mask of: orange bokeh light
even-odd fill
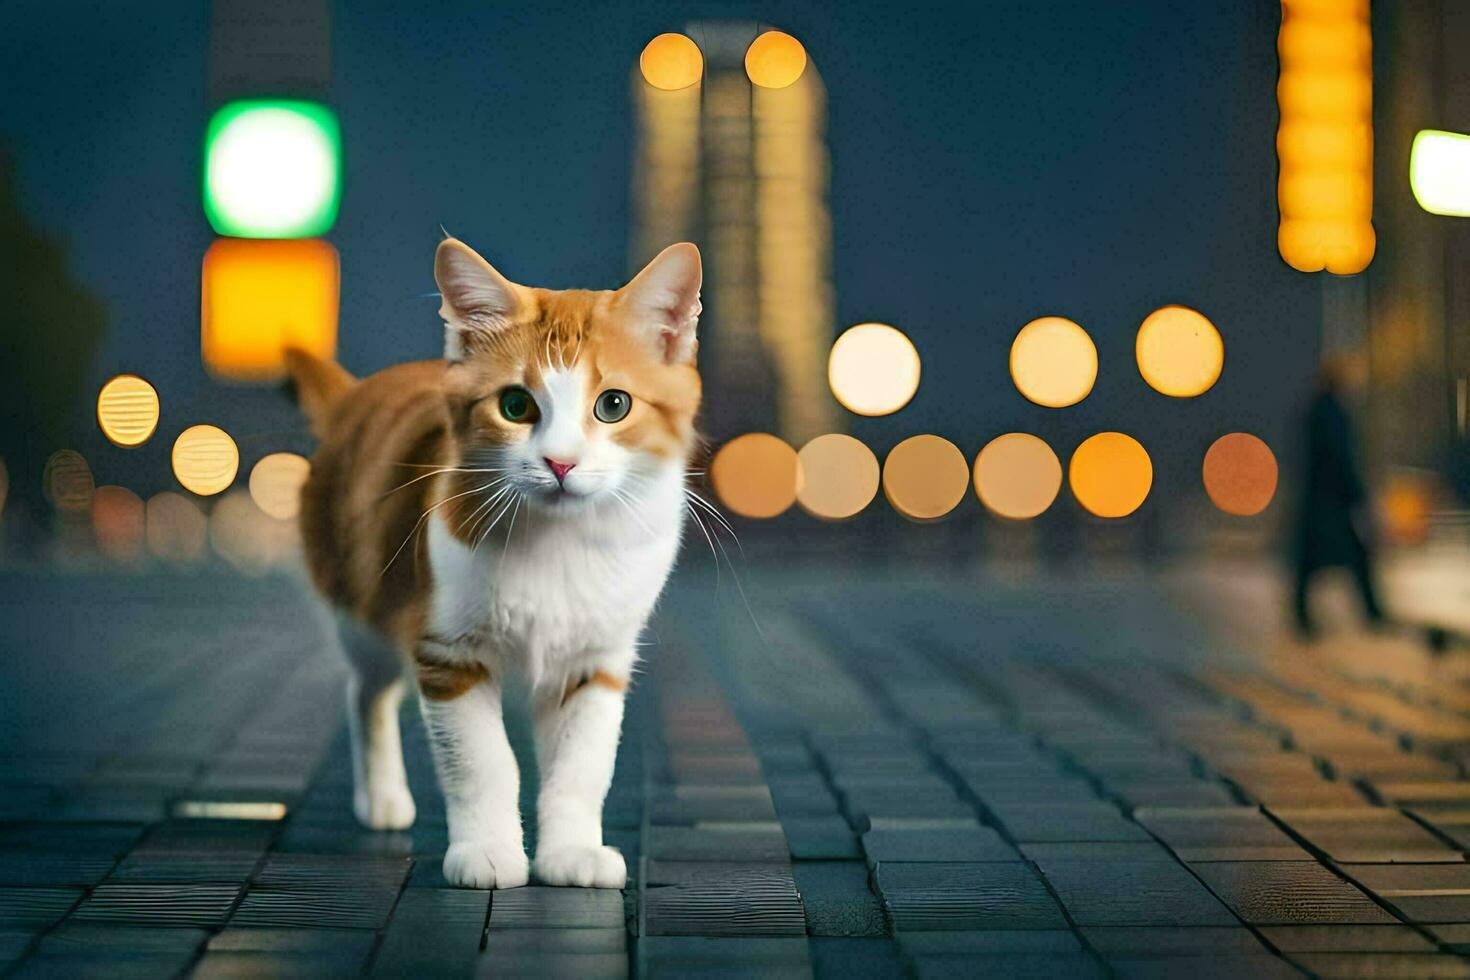
[[[680,33],[665,33],[653,38],[645,47],[639,59],[640,72],[649,85],[661,90],[672,91],[687,88],[699,82],[703,74],[704,63],[701,51],[692,39]]]
[[[295,346],[326,360],[336,356],[339,290],[339,260],[336,248],[320,239],[281,240],[220,238],[209,248],[204,259],[201,310],[201,341],[204,364],[214,376],[235,381],[273,381],[285,376],[284,350],[289,346]]]
[[[804,72],[807,64],[807,54],[801,43],[789,34],[774,30],[765,32],[755,39],[747,50],[744,61],[747,75],[753,83],[764,88],[780,89],[795,84]]]
[[[145,510],[145,537],[149,551],[154,557],[170,563],[185,564],[197,561],[203,554],[206,542],[206,518],[192,500],[174,492],[164,492],[149,498]]]
[[[964,454],[950,441],[936,435],[922,434],[905,439],[891,450],[884,463],[882,477],[884,492],[891,505],[903,515],[917,521],[935,520],[945,516],[957,506],[964,497],[970,483],[970,469]]]
[[[1145,318],[1137,333],[1135,349],[1137,365],[1145,381],[1158,392],[1174,397],[1195,397],[1210,389],[1220,377],[1224,361],[1224,346],[1220,333],[1211,321],[1198,311],[1179,305],[1161,307]]]
[[[1275,456],[1264,441],[1249,433],[1235,432],[1222,436],[1211,445],[1204,458],[1202,476],[1206,492],[1215,506],[1225,513],[1240,516],[1253,516],[1264,510],[1274,497],[1278,481],[1278,466]]]
[[[92,499],[91,516],[95,538],[99,551],[112,560],[124,562],[135,561],[143,555],[145,540],[145,507],[143,501],[131,491],[117,486],[103,486],[96,489]]]
[[[826,520],[843,520],[856,515],[868,506],[876,495],[879,484],[880,470],[876,457],[864,443],[850,436],[833,433],[816,437],[805,445],[798,454],[801,478],[797,499],[803,509],[814,516]]]
[[[1000,516],[1017,520],[1034,518],[1047,510],[1055,500],[1062,484],[1062,468],[1057,455],[1045,441],[1028,433],[1013,432],[1002,435],[988,443],[977,457],[974,466],[974,484],[977,495],[988,510]]]
[[[710,478],[721,501],[733,512],[748,518],[772,518],[789,509],[796,500],[800,484],[800,465],[796,451],[782,439],[767,433],[748,433],[732,440],[721,447],[710,464]]]
[[[1152,465],[1148,453],[1138,441],[1125,434],[1117,432],[1101,432],[1087,439],[1074,451],[1069,468],[1069,479],[1074,496],[1085,509],[1097,516],[1107,518],[1126,517],[1140,507],[1149,493],[1152,483]]]

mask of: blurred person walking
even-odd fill
[[[1348,357],[1338,356],[1325,361],[1319,373],[1318,384],[1305,416],[1304,470],[1292,542],[1295,582],[1293,601],[1294,622],[1301,637],[1311,639],[1317,632],[1309,607],[1309,589],[1314,575],[1324,568],[1345,567],[1352,573],[1368,620],[1376,627],[1386,620],[1379,602],[1374,577],[1373,537],[1368,497],[1358,458],[1358,437],[1345,398],[1360,382],[1358,366]]]

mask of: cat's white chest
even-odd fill
[[[640,525],[623,526],[624,518],[605,512],[561,521],[542,515],[532,516],[529,528],[518,526],[507,541],[486,541],[477,551],[451,535],[436,514],[429,528],[429,551],[433,576],[431,623],[434,634],[445,637],[479,636],[479,657],[526,674],[534,681],[547,674],[572,669],[578,661],[630,649],[653,608],[673,564],[679,543],[682,509],[663,509],[640,515]]]

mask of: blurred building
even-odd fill
[[[701,428],[716,442],[749,430],[771,431],[796,446],[840,426],[840,411],[826,384],[826,358],[835,333],[831,272],[831,232],[824,86],[810,59],[797,82],[779,90],[755,86],[747,76],[743,57],[762,28],[751,22],[695,22],[682,28],[704,53],[704,80],[688,88],[668,92],[647,84],[635,67],[632,80],[636,110],[630,267],[634,272],[666,245],[689,239],[701,244],[705,263],[700,355],[707,389],[722,394],[707,405]]]

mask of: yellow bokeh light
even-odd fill
[[[957,506],[964,497],[970,482],[970,469],[964,454],[952,443],[940,436],[921,434],[906,439],[891,450],[884,463],[882,477],[884,492],[891,505],[904,516],[917,521],[935,520],[945,516]]]
[[[1372,259],[1377,239],[1372,224],[1372,53],[1367,4],[1358,0],[1284,0],[1278,43],[1280,74],[1277,91],[1280,120],[1276,143],[1280,163],[1278,189],[1279,211],[1278,248],[1282,257],[1293,269],[1348,274],[1362,271]]]
[[[1101,432],[1087,439],[1074,452],[1069,467],[1069,480],[1074,496],[1085,509],[1097,516],[1107,518],[1121,518],[1133,513],[1146,499],[1152,484],[1152,465],[1148,453],[1138,441],[1125,434],[1117,432]]]
[[[1174,397],[1195,397],[1210,389],[1220,377],[1224,360],[1223,340],[1218,330],[1209,319],[1197,311],[1184,306],[1173,305],[1160,308],[1145,318],[1138,331],[1136,341],[1136,359],[1140,372],[1147,383],[1159,392]]]
[[[829,355],[828,372],[829,386],[839,402],[850,411],[864,416],[879,416],[893,413],[905,406],[917,391],[921,373],[921,360],[916,348],[902,331],[883,323],[862,323],[849,328],[833,344]]]
[[[191,500],[173,492],[164,492],[149,498],[145,511],[145,536],[149,552],[156,558],[175,564],[186,564],[196,561],[202,556],[206,541],[206,518]]]
[[[795,502],[801,484],[798,455],[783,439],[767,433],[750,433],[735,438],[721,447],[710,464],[710,478],[721,501],[733,512],[749,518],[772,518],[784,512]]]
[[[1048,510],[1058,494],[1062,483],[1062,467],[1056,454],[1044,440],[1027,433],[1014,432],[999,436],[986,445],[977,457],[974,466],[974,484],[977,495],[986,508],[999,516],[1019,520],[1034,518]]]
[[[1017,389],[1029,400],[1042,406],[1058,408],[1074,405],[1088,396],[1096,380],[1098,367],[1097,349],[1087,332],[1075,322],[1059,316],[1048,316],[1032,320],[1019,331],[1012,345],[1010,355],[1010,372]]]
[[[747,50],[744,61],[747,75],[753,83],[765,88],[778,89],[792,85],[801,77],[807,65],[807,54],[801,43],[793,37],[781,31],[766,31],[754,40]]]
[[[281,520],[292,520],[299,514],[301,489],[310,474],[310,462],[300,455],[285,452],[271,454],[263,458],[252,468],[249,479],[249,492],[256,505],[268,516]]]
[[[1470,217],[1470,135],[1438,130],[1423,130],[1416,135],[1412,145],[1410,161],[1410,185],[1416,200],[1423,209],[1435,214]]]
[[[1249,433],[1235,432],[1220,437],[1207,449],[1202,468],[1202,478],[1207,494],[1216,507],[1226,513],[1239,516],[1252,516],[1261,512],[1269,505],[1276,491],[1278,479],[1278,466],[1274,455],[1264,441]]]
[[[114,444],[121,447],[136,447],[147,441],[156,429],[160,409],[158,393],[150,383],[137,375],[123,374],[113,378],[102,387],[98,395],[96,412],[99,425],[104,435]]]
[[[276,519],[263,512],[244,489],[234,489],[223,495],[214,507],[208,519],[208,537],[213,550],[235,568],[249,574],[259,574],[280,563],[296,552],[299,541],[295,522]]]
[[[114,561],[127,562],[135,561],[142,556],[145,542],[145,509],[143,501],[135,494],[124,488],[116,486],[104,486],[96,489],[93,495],[91,515],[95,539],[100,553]]]
[[[214,376],[235,381],[272,381],[285,376],[284,351],[291,345],[323,359],[333,359],[336,349],[339,291],[339,258],[334,246],[318,239],[271,240],[221,238],[212,244],[204,257],[201,302],[201,340],[204,365]]]
[[[200,496],[211,496],[222,492],[232,484],[238,472],[239,454],[236,444],[226,432],[212,425],[195,425],[181,433],[175,442],[172,452],[172,465],[175,476],[186,489]]]
[[[46,500],[59,510],[71,513],[84,513],[91,505],[95,482],[88,463],[80,453],[68,449],[55,452],[47,459],[43,471],[43,489]]]
[[[702,54],[696,43],[685,35],[678,33],[664,33],[652,39],[645,47],[639,59],[639,65],[642,76],[653,87],[667,91],[681,90],[697,83],[702,79],[704,63]]]
[[[801,478],[797,499],[804,510],[816,517],[826,520],[843,520],[856,515],[868,506],[876,495],[880,477],[880,468],[876,457],[864,443],[850,436],[833,433],[816,437],[807,443],[798,454]]]

